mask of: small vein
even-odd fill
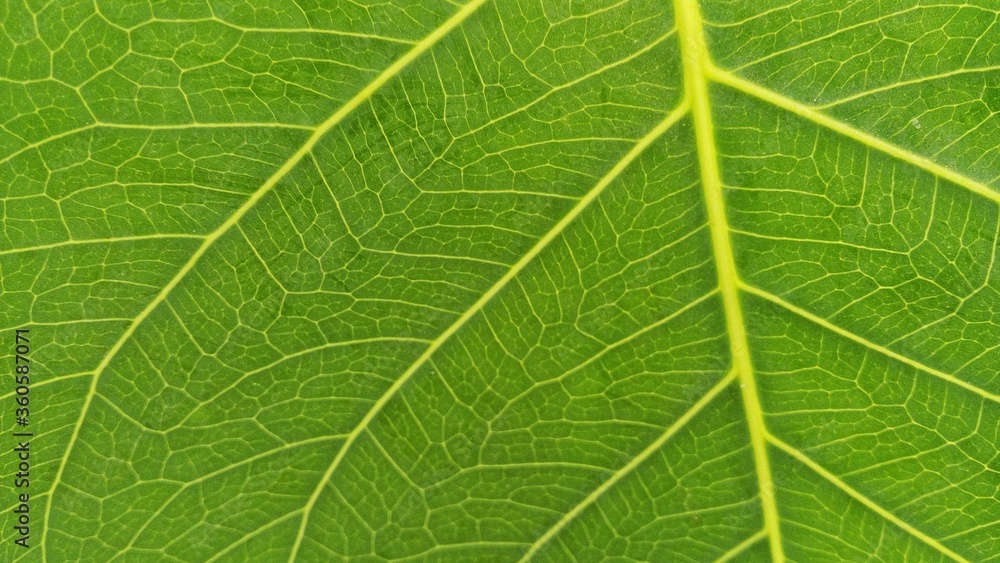
[[[167,507],[182,494],[193,487],[207,482],[216,477],[237,469],[277,455],[287,456],[289,451],[301,447],[342,439],[343,435],[326,435],[293,442],[287,442],[281,445],[219,468],[180,485],[168,498],[163,501],[162,506]],[[147,520],[135,530],[127,546],[114,555],[116,557],[129,551],[159,514],[155,513],[150,513]],[[298,514],[302,509],[298,509],[290,514]]]
[[[184,234],[171,234],[166,234],[141,235],[109,238],[91,239],[71,239],[49,244],[40,245],[29,247],[11,248],[0,251],[0,256],[12,254],[17,254],[43,250],[57,249],[61,247],[98,244],[113,244],[149,240],[161,241],[175,239],[204,239],[200,236]]]
[[[815,106],[815,109],[825,109],[836,106],[862,98],[876,94],[896,89],[965,74],[970,74],[985,73],[1000,70],[1000,66],[990,66],[988,67],[964,68],[942,73],[905,80],[870,89],[853,94],[819,106]]]

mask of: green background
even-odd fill
[[[441,561],[776,560],[988,561],[1000,552],[1000,266],[996,262],[1000,168],[1000,14],[994,1],[695,0],[499,0],[460,5],[442,0],[10,1],[0,3],[0,320],[12,355],[14,327],[31,327],[32,549],[16,547],[7,509],[0,559],[15,561],[308,561],[400,559]],[[0,407],[5,430],[14,428],[12,378]],[[4,476],[13,474],[16,459],[0,456]]]

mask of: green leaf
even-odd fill
[[[0,6],[0,314],[13,372],[15,327],[31,330],[31,488],[7,488],[4,561],[306,561],[407,559],[439,561],[995,560],[1000,550],[1000,269],[995,259],[1000,224],[1000,13],[992,2],[720,0],[584,0],[321,2],[313,0],[21,1]],[[16,473],[13,378],[6,378],[4,475]],[[15,493],[31,492],[29,550],[15,544]]]

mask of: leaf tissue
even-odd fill
[[[2,561],[47,562],[260,561],[1000,561],[1000,7],[992,0],[71,0],[10,0],[0,4],[0,321],[4,329]]]

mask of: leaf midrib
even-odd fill
[[[737,272],[727,219],[709,95],[707,70],[711,65],[698,0],[674,0],[674,12],[678,22],[686,90],[691,102],[698,157],[718,280],[723,306],[733,365],[739,383],[756,471],[765,531],[769,541],[772,557],[778,563],[783,563],[784,559],[774,487],[767,450],[766,431],[763,412],[757,392],[739,293]]]
[[[996,399],[994,395],[883,347],[874,345],[853,334],[749,285],[739,279],[732,250],[714,134],[708,87],[709,81],[729,86],[810,121],[829,130],[957,184],[976,194],[999,203],[1000,195],[984,185],[928,159],[877,138],[796,101],[787,98],[715,66],[708,52],[698,0],[675,0],[675,12],[679,20],[686,85],[691,98],[700,163],[715,257],[734,365],[738,373],[762,502],[765,532],[768,537],[772,559],[779,563],[785,562],[778,510],[767,449],[770,445],[788,453],[829,482],[880,516],[946,556],[958,561],[966,560],[934,539],[851,487],[802,452],[782,441],[767,430],[757,390],[742,313],[740,290],[766,295],[773,301],[779,301],[790,311],[855,341],[863,341],[867,347],[919,368],[989,399]]]
[[[994,401],[1000,397],[865,339],[740,280],[736,270],[726,215],[708,91],[709,82],[726,85],[858,142],[965,188],[992,201],[1000,202],[1000,195],[981,183],[926,158],[884,141],[800,103],[718,68],[710,58],[704,36],[704,26],[697,0],[674,0],[685,75],[686,100],[690,100],[706,202],[719,280],[718,291],[722,294],[735,371],[724,379],[728,383],[735,374],[739,381],[748,423],[765,521],[764,528],[729,551],[722,559],[733,557],[764,537],[768,537],[773,561],[785,561],[773,481],[770,475],[768,444],[786,452],[869,509],[936,550],[957,561],[967,560],[851,487],[802,452],[782,441],[767,430],[757,392],[742,315],[740,291],[752,293],[777,303],[791,312],[876,351]],[[529,549],[522,561],[527,561],[573,519],[662,445],[683,421],[687,422],[710,403],[704,396],[658,439],[611,476],[542,535]],[[715,397],[717,387],[707,394]]]

